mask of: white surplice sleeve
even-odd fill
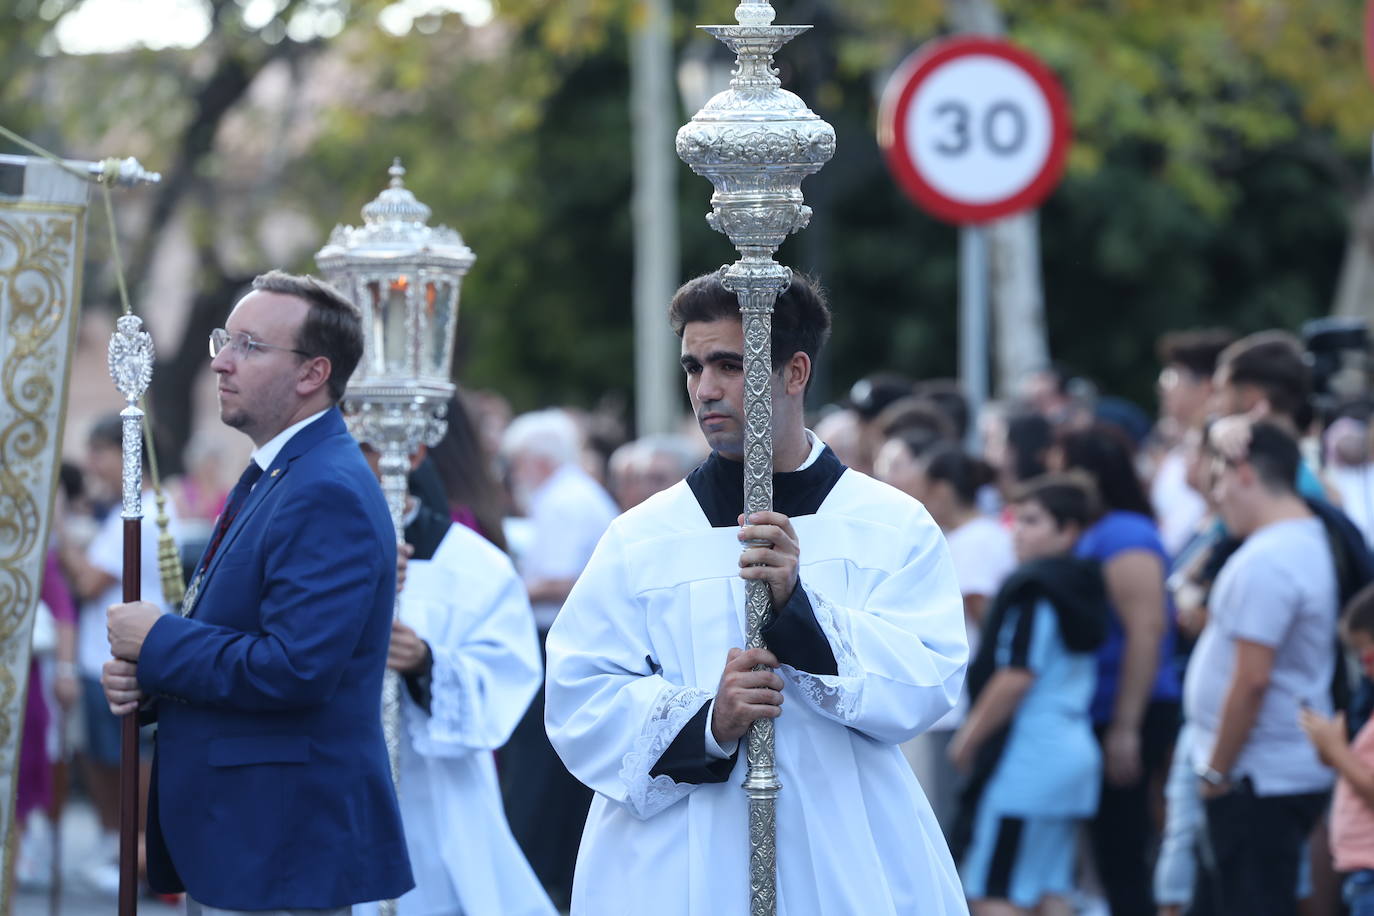
[[[780,673],[822,714],[882,742],[899,744],[926,730],[954,706],[962,689],[968,650],[961,593],[943,535],[921,508],[897,526],[867,518],[826,519],[824,538],[803,539],[800,583],[834,655],[838,674],[813,674],[784,665]],[[809,576],[807,566],[820,552],[819,567],[842,562],[847,570],[845,588],[838,587],[824,574]]]
[[[550,740],[570,772],[593,790],[627,808],[633,815],[646,820],[695,790],[696,784],[677,782],[667,775],[652,776],[652,769],[685,725],[713,698],[715,691],[671,683],[659,671],[639,606],[627,581],[623,541],[617,528],[612,526],[572,591],[549,634],[545,718]]]
[[[542,676],[538,638],[524,585],[506,555],[478,535],[458,526],[449,532],[430,564],[414,563],[402,597],[402,615],[429,645],[432,661],[429,686],[430,706],[428,714],[412,704],[407,717],[413,747],[423,756],[452,757],[499,748],[506,743],[537,692]]]

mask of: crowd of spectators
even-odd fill
[[[1343,397],[1312,368],[1319,361],[1295,335],[1273,330],[1241,338],[1218,328],[1166,335],[1159,345],[1158,419],[1056,366],[1027,378],[1014,398],[988,406],[977,419],[977,443],[965,434],[967,413],[950,384],[906,382],[887,374],[861,382],[817,427],[851,466],[864,468],[922,501],[944,531],[964,594],[973,663],[962,707],[906,749],[954,848],[974,913],[1069,912],[1097,907],[1113,914],[1290,914],[1341,912],[1339,877],[1352,912],[1374,906],[1374,732],[1358,732],[1370,705],[1361,607],[1374,606],[1369,548],[1370,402],[1359,371]],[[1082,616],[1094,606],[1103,632],[1090,634]],[[1066,832],[1065,818],[1081,820],[1081,830]],[[1096,739],[1085,753],[1080,735]]]

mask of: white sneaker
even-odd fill
[[[52,828],[48,819],[42,811],[33,811],[26,820],[16,852],[15,873],[16,880],[21,888],[38,890],[50,887],[52,882]]]
[[[81,870],[81,876],[84,882],[93,890],[111,897],[118,897],[120,881],[119,867],[117,862],[93,861]]]

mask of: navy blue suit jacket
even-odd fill
[[[371,900],[396,898],[414,886],[380,726],[380,698],[395,598],[395,535],[383,494],[335,408],[291,437],[253,489],[208,567],[196,602],[185,617],[165,616],[154,624],[141,650],[137,677],[159,723],[147,831],[149,881],[158,891],[186,891],[203,905],[240,910],[334,908]]]

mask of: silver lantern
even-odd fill
[[[403,185],[404,170],[398,158],[390,169],[390,185],[362,209],[363,226],[337,226],[315,259],[323,276],[361,309],[365,352],[346,390],[343,407],[352,435],[379,451],[382,484],[399,543],[403,536],[410,456],[422,445],[435,445],[445,433],[447,406],[456,391],[451,376],[462,280],[476,258],[455,229],[428,226],[431,210]],[[400,678],[388,669],[383,688],[383,725],[393,780],[397,779],[400,732]],[[383,913],[394,912],[393,901],[383,905]]]
[[[731,87],[717,95],[678,133],[676,145],[680,158],[715,187],[708,224],[728,236],[742,257],[722,270],[721,280],[740,302],[745,345],[745,409],[744,497],[746,514],[771,510],[773,491],[771,317],[778,295],[790,285],[791,269],[777,263],[773,256],[786,237],[808,225],[812,210],[804,205],[800,185],[834,156],[836,141],[835,129],[814,114],[798,96],[783,89],[772,61],[777,50],[811,26],[776,26],[774,8],[765,0],[744,0],[735,11],[737,25],[702,27],[738,55]],[[747,773],[744,786],[749,802],[751,916],[771,916],[776,910],[775,802],[781,788],[774,761],[773,720],[759,719],[750,726],[746,743]],[[771,613],[770,592],[762,579],[748,582],[745,637],[747,649],[763,646],[761,631]]]
[[[398,158],[390,169],[390,186],[362,208],[363,226],[337,226],[315,259],[323,275],[358,306],[362,315],[365,344],[363,357],[348,385],[343,406],[354,435],[380,451],[383,485],[397,531],[401,533],[410,456],[421,444],[434,444],[444,435],[446,408],[455,391],[451,373],[462,280],[476,258],[455,229],[427,225],[432,211],[403,186],[404,171]]]

